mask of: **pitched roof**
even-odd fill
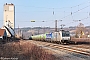
[[[3,36],[5,31],[5,29],[0,29],[0,36]]]

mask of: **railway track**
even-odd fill
[[[80,48],[77,46],[70,46],[69,44],[69,46],[57,44],[50,43],[37,41],[34,41],[34,43],[39,45],[39,46],[43,45],[41,46],[52,48],[50,49],[62,50],[66,50],[67,51],[76,53],[85,55],[90,56],[90,49]]]

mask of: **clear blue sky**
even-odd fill
[[[58,27],[60,27],[61,24],[65,24],[67,26],[65,27],[71,26],[75,26],[80,22],[75,22],[72,20],[81,20],[81,21],[85,26],[90,25],[90,3],[89,3],[90,1],[88,0],[1,0],[0,3],[0,27],[2,27],[3,23],[3,5],[6,3],[13,3],[15,6],[15,27],[36,27],[40,26],[44,27],[48,26],[47,27],[51,26],[49,27],[55,27],[55,20],[58,20]],[[30,22],[31,20],[35,20],[37,22]],[[46,21],[47,22],[42,22],[42,21]],[[60,21],[59,20],[62,20],[62,22]],[[53,13],[54,11],[54,15]]]

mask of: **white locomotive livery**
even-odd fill
[[[35,40],[46,41],[53,42],[62,43],[66,43],[70,42],[70,32],[68,31],[62,30],[58,32],[49,33],[37,35],[31,36],[30,39]]]

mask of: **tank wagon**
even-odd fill
[[[59,43],[68,43],[70,40],[70,32],[68,31],[62,30],[58,32],[47,33],[38,35],[32,36],[31,35],[30,39],[40,41],[38,40],[43,41],[56,42]]]

